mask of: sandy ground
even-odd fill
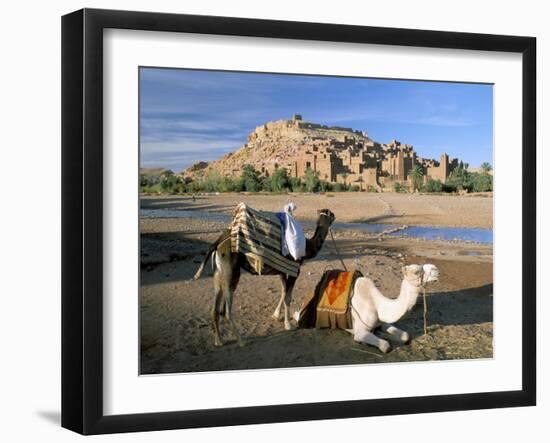
[[[390,353],[383,355],[375,348],[355,343],[346,331],[308,329],[285,331],[282,323],[271,318],[280,290],[278,277],[243,274],[235,295],[234,317],[240,332],[246,339],[246,345],[240,348],[222,321],[226,346],[214,348],[209,312],[213,298],[211,270],[207,270],[199,281],[191,280],[208,246],[225,226],[223,221],[207,221],[188,218],[142,218],[140,223],[141,235],[141,291],[140,295],[141,357],[141,372],[145,374],[179,372],[292,367],[454,359],[489,358],[493,356],[493,332],[492,247],[488,245],[384,237],[348,229],[335,231],[336,245],[348,268],[357,268],[374,280],[387,297],[397,297],[401,281],[400,267],[404,264],[429,262],[437,265],[441,273],[441,281],[428,288],[428,335],[424,335],[421,301],[398,325],[413,336],[410,345],[395,345]],[[317,208],[330,207],[340,221],[353,221],[383,217],[376,221],[439,225],[491,227],[492,223],[492,198],[482,197],[413,196],[384,194],[380,196],[363,193],[340,197],[312,196],[292,196],[299,206],[303,221],[313,219]],[[198,198],[194,201],[175,197],[142,199],[142,208],[173,208],[230,213],[236,203],[243,200],[260,209],[279,210],[289,196],[261,196],[225,195]],[[292,311],[298,309],[306,294],[313,288],[325,269],[341,267],[333,243],[327,240],[319,256],[304,264],[294,292]],[[420,223],[424,216],[431,223]]]
[[[230,215],[237,204],[242,201],[259,210],[274,211],[281,211],[284,205],[291,201],[296,203],[298,209],[295,215],[298,220],[316,220],[316,211],[326,207],[335,213],[339,222],[387,223],[417,225],[492,228],[493,201],[492,197],[471,195],[458,196],[450,195],[345,192],[343,193],[309,194],[251,194],[247,195],[242,193],[198,196],[194,202],[190,197],[171,196],[142,198],[141,205],[144,209],[164,208],[178,210],[199,210]]]

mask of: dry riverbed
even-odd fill
[[[409,345],[396,345],[389,354],[381,355],[377,349],[354,343],[350,334],[339,330],[303,330],[285,331],[282,323],[270,318],[279,297],[279,281],[277,277],[243,274],[235,295],[234,317],[240,331],[247,341],[246,346],[240,348],[226,329],[224,336],[227,346],[214,348],[209,312],[213,296],[210,266],[200,280],[191,280],[209,245],[226,225],[225,221],[215,219],[146,217],[141,219],[141,291],[140,295],[141,355],[141,370],[143,374],[257,368],[270,368],[454,359],[487,358],[493,354],[493,280],[492,245],[450,241],[424,241],[412,238],[395,238],[347,228],[335,230],[336,245],[348,268],[357,268],[374,280],[385,296],[396,297],[400,289],[402,264],[434,262],[441,271],[441,281],[428,288],[429,335],[423,335],[422,305],[418,305],[398,324],[412,335]],[[317,208],[331,208],[340,222],[373,221],[387,223],[491,228],[492,224],[492,197],[469,197],[350,193],[330,197],[319,195],[227,195],[187,197],[159,197],[142,199],[141,206],[145,209],[166,209],[230,214],[237,203],[243,201],[262,210],[280,210],[283,204],[292,199],[299,207],[297,217],[302,220],[314,220]],[[304,264],[294,292],[292,311],[298,309],[306,294],[313,288],[325,269],[341,267],[334,245],[329,237],[318,257]],[[311,235],[309,227],[305,235]]]
[[[158,209],[204,211],[216,214],[231,214],[236,205],[242,201],[259,210],[274,211],[282,211],[283,206],[290,201],[295,202],[298,208],[295,217],[300,220],[316,220],[316,211],[326,207],[336,214],[337,222],[407,224],[411,225],[492,228],[493,200],[491,196],[475,195],[467,195],[461,196],[451,195],[345,192],[343,193],[308,194],[248,194],[241,193],[198,195],[194,202],[191,197],[172,196],[142,197],[140,206],[144,209]]]

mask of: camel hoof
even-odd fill
[[[382,342],[379,347],[379,349],[382,353],[386,354],[391,351],[392,347],[390,343],[388,342]]]
[[[289,331],[297,329],[296,328],[296,327],[289,323],[285,323],[285,330]]]
[[[214,342],[214,346],[217,347],[221,347],[223,346],[223,342],[220,342],[222,341],[216,339]]]
[[[282,316],[280,312],[279,311],[275,311],[272,315],[272,318],[279,321],[282,320]]]

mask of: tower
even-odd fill
[[[442,181],[445,181],[448,176],[448,169],[449,165],[448,158],[449,158],[447,154],[443,153],[440,158],[440,162],[441,178]]]

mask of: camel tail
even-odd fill
[[[199,268],[195,274],[193,280],[199,279],[208,261],[212,255],[216,250],[220,243],[229,238],[230,232],[231,231],[227,230],[211,245],[207,252],[205,257],[201,263]]]
[[[210,248],[212,249],[209,249],[206,256],[202,262],[201,263],[199,268],[195,274],[193,278],[193,280],[195,280],[199,279],[202,273],[207,262],[211,255],[215,252],[215,248]]]

